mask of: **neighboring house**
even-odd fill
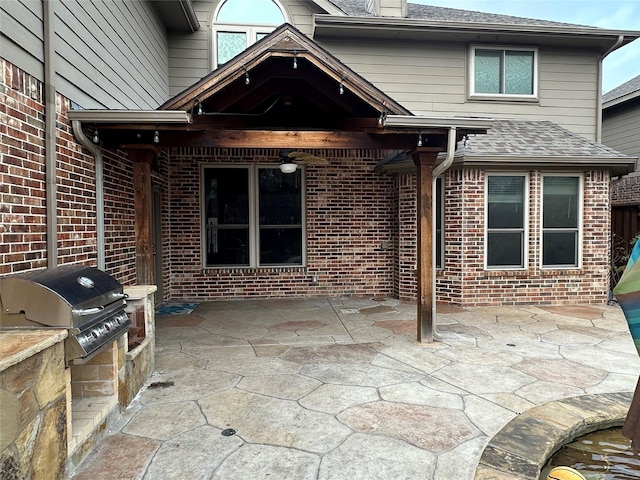
[[[635,160],[599,143],[602,60],[607,53],[640,37],[640,33],[409,4],[402,0],[261,0],[249,11],[237,0],[97,2],[18,0],[0,3],[2,78],[2,216],[0,274],[9,274],[73,261],[98,265],[126,284],[157,282],[161,300],[367,295],[417,299],[423,315],[430,316],[432,289],[437,301],[466,306],[515,304],[602,303],[609,297],[609,179],[632,172]],[[312,156],[293,173],[280,173],[280,158],[292,149]]]
[[[621,152],[633,157],[640,157],[640,76],[637,76],[603,95],[603,101],[602,142],[607,145]],[[612,230],[617,241],[613,244],[628,252],[630,241],[640,233],[640,163],[636,163],[636,171],[613,180],[611,196],[612,214]],[[619,262],[625,263],[623,256]]]

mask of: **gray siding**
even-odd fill
[[[596,132],[598,77],[598,53],[577,49],[558,49],[543,47],[539,48],[539,102],[513,102],[478,100],[469,100],[467,94],[467,59],[468,45],[464,43],[443,43],[360,40],[322,39],[322,45],[365,78],[415,113],[434,116],[470,115],[539,120],[549,120],[594,140]],[[202,29],[194,35],[170,37],[169,55],[171,95],[175,95],[208,74],[212,68],[212,40],[210,34],[214,11],[220,0],[202,0],[194,3]],[[282,0],[282,4],[290,16],[294,26],[309,36],[313,31],[313,13],[309,9],[309,4],[294,0]]]
[[[169,98],[167,52],[168,48],[165,31],[151,5],[142,1],[110,0],[79,1],[75,0],[59,0],[53,3],[55,11],[56,90],[83,108],[142,109],[155,108]],[[3,38],[2,57],[43,81],[43,46],[42,5],[40,0],[12,0],[0,2],[0,9]]]
[[[439,116],[466,115],[539,120],[549,120],[591,139],[595,138],[597,107],[597,53],[580,50],[558,50],[546,48],[539,48],[539,102],[513,102],[481,100],[471,100],[467,98],[467,44],[443,44],[390,42],[326,41],[322,45],[364,77],[416,114]]]
[[[217,6],[221,0],[195,0],[194,9],[201,26],[200,31],[187,35],[169,35],[169,73],[170,95],[174,96],[190,86],[212,71],[213,67],[213,44],[211,29],[214,14]],[[305,5],[296,0],[280,0],[280,4],[285,10],[293,25],[307,35],[311,35],[313,31],[313,12],[309,11],[310,1]]]
[[[620,106],[605,110],[603,117],[603,122],[602,143],[630,156],[640,157],[640,99],[637,99],[628,105]]]
[[[41,81],[44,81],[44,69],[43,64],[44,60],[43,41],[43,8],[41,0],[21,0],[19,1],[0,1],[0,56]]]

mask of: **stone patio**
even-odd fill
[[[343,479],[419,479],[530,478],[538,457],[529,462],[517,447],[492,465],[483,454],[494,436],[519,415],[555,401],[588,395],[596,398],[616,392],[617,406],[604,414],[611,423],[620,422],[640,371],[640,363],[620,308],[611,306],[440,308],[437,317],[438,342],[420,345],[415,341],[416,304],[381,298],[332,298],[318,299],[234,301],[202,303],[190,314],[156,316],[156,374],[121,416],[110,436],[91,453],[72,478],[76,479],[264,479],[269,478],[338,480]],[[516,440],[528,450],[553,447],[557,439],[535,434],[546,430],[543,425]],[[556,427],[554,436],[563,436],[565,431]]]

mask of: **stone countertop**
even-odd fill
[[[128,295],[130,300],[138,300],[146,298],[148,295],[157,291],[157,285],[136,285],[132,286],[124,286],[124,292]]]
[[[18,363],[67,338],[69,332],[65,329],[23,329],[19,330],[8,330],[0,331],[0,372]]]

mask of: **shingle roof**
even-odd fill
[[[628,95],[631,95],[634,97],[640,95],[640,75],[639,75],[608,92],[603,95],[603,104],[609,102]],[[632,95],[632,94],[636,93],[636,95]]]
[[[461,22],[516,25],[541,26],[568,26],[585,28],[584,25],[580,25],[536,19],[497,14],[443,7],[438,7],[419,4],[408,3],[407,7],[408,13],[407,18],[418,20],[429,20],[447,22]],[[373,15],[367,12],[365,6],[366,0],[330,0],[333,4],[339,8],[349,16],[372,17]],[[597,27],[585,27],[587,28],[595,28]]]
[[[522,167],[541,165],[569,166],[573,163],[582,166],[605,166],[613,168],[616,174],[627,173],[628,167],[633,167],[635,159],[602,144],[588,139],[549,121],[529,121],[496,119],[486,134],[470,135],[466,141],[459,142],[455,155],[455,162],[464,164],[503,165],[507,168],[514,165]],[[384,171],[390,167],[408,166],[413,169],[413,162],[406,152],[399,151],[389,155],[378,164],[377,168]],[[444,152],[439,155],[444,158]]]
[[[466,157],[491,157],[512,156],[535,157],[579,157],[624,158],[628,156],[602,144],[590,140],[549,121],[496,120],[486,134],[470,136],[466,147],[457,154]]]

